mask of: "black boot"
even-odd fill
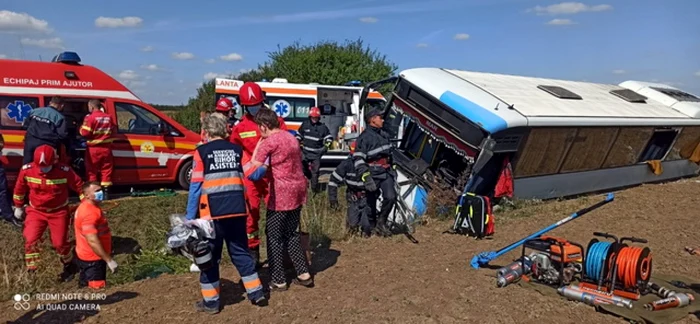
[[[12,216],[5,218],[5,221],[12,225],[14,227],[18,229],[22,229],[23,223],[23,222],[17,219]]]
[[[62,282],[68,282],[72,280],[77,272],[78,272],[78,268],[74,261],[70,261],[72,262],[66,263],[63,266],[63,271],[59,276],[59,280]]]
[[[387,217],[380,217],[378,220],[376,228],[375,228],[377,235],[385,237],[391,236],[392,234],[386,223],[387,221]]]

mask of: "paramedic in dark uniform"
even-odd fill
[[[241,146],[232,143],[225,139],[229,136],[226,116],[214,113],[204,118],[202,126],[206,140],[204,144],[197,147],[194,154],[192,174],[186,213],[186,218],[193,221],[198,215],[200,219],[212,220],[215,232],[215,238],[209,242],[213,259],[213,267],[200,271],[200,283],[202,300],[196,303],[196,310],[214,314],[221,311],[220,293],[220,277],[219,266],[224,244],[225,244],[231,260],[239,273],[249,300],[256,306],[266,306],[267,302],[254,260],[248,249],[247,222],[247,205],[244,193],[243,172],[241,160],[243,153]]]
[[[361,179],[364,183],[367,194],[368,205],[371,209],[370,224],[379,235],[386,236],[392,235],[387,226],[388,216],[395,204],[397,197],[395,186],[396,176],[395,170],[393,169],[391,155],[393,148],[390,141],[390,135],[382,130],[383,122],[382,111],[378,109],[372,109],[365,114],[365,121],[368,126],[358,137],[356,141],[356,150],[352,155],[357,173],[361,175]],[[381,189],[382,205],[378,215],[376,206]]]
[[[64,104],[62,99],[55,95],[51,100],[48,107],[32,109],[23,126],[26,130],[23,158],[23,165],[30,164],[33,160],[35,149],[40,146],[46,144],[56,149],[60,156],[65,163],[65,157],[68,146],[61,148],[62,144],[65,145],[68,139],[67,124],[62,113]]]
[[[361,177],[356,171],[353,158],[351,156],[341,162],[331,175],[328,185],[328,195],[330,207],[334,210],[338,208],[337,188],[343,184],[347,184],[346,196],[348,204],[346,225],[351,235],[357,233],[359,228],[363,237],[369,237],[371,234],[371,227],[369,221],[369,216],[371,212],[368,203],[364,183],[362,182]],[[351,153],[354,152],[354,142],[350,147]]]
[[[314,193],[318,192],[318,180],[322,154],[326,153],[333,139],[327,126],[320,122],[320,109],[317,107],[311,107],[309,114],[309,119],[302,123],[298,131],[296,136],[302,146],[304,174],[310,179],[311,187]]]

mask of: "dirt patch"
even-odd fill
[[[573,323],[585,318],[588,323],[624,323],[620,319],[598,313],[588,306],[542,295],[535,291],[515,286],[496,288],[493,269],[472,270],[467,264],[475,253],[497,249],[600,199],[596,197],[538,204],[498,215],[495,239],[481,241],[441,233],[449,226],[449,222],[434,222],[427,226],[419,227],[415,236],[420,244],[412,244],[402,237],[334,242],[328,247],[316,249],[314,257],[317,287],[312,289],[296,286],[285,292],[272,294],[269,308],[258,309],[243,299],[236,272],[230,265],[224,265],[222,295],[225,306],[221,314],[213,316],[194,313],[192,304],[199,299],[198,276],[194,274],[170,275],[107,289],[110,303],[102,305],[100,312],[53,311],[35,314],[15,310],[11,302],[6,302],[0,320],[18,320],[39,323],[72,323],[82,320],[88,323],[190,323],[198,321],[252,323],[486,323]],[[647,185],[616,193],[616,201],[552,232],[585,245],[594,231],[604,231],[623,236],[634,236],[648,239],[654,258],[654,272],[700,277],[700,257],[690,255],[683,250],[685,246],[700,247],[698,214],[700,182],[692,179],[669,184]],[[491,263],[502,266],[516,256],[512,253]],[[700,323],[696,316],[689,316],[680,323]]]

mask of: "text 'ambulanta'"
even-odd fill
[[[84,88],[92,88],[94,87],[93,83],[89,81],[71,80],[40,79],[22,78],[5,77],[2,79],[4,85],[21,86],[46,86],[61,87]]]
[[[216,150],[207,156],[209,159],[213,159],[215,161],[210,166],[210,170],[234,169],[239,167],[240,155],[234,150]]]

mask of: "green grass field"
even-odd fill
[[[113,235],[113,245],[115,258],[119,264],[119,270],[116,275],[108,274],[108,285],[116,285],[142,279],[151,275],[164,271],[179,273],[187,272],[190,262],[183,257],[167,254],[165,248],[165,236],[170,227],[169,214],[185,212],[187,195],[179,195],[175,197],[160,197],[128,198],[105,202],[104,206]],[[42,262],[37,273],[29,277],[24,267],[23,238],[20,231],[2,222],[0,228],[0,300],[6,300],[16,293],[27,293],[60,291],[77,287],[77,280],[63,284],[57,283],[56,279],[62,269],[55,253],[51,247],[48,231],[45,235],[41,253]],[[302,230],[310,233],[313,244],[317,244],[345,238],[345,213],[343,207],[338,211],[329,210],[325,193],[310,199],[303,210]],[[264,211],[261,216],[261,233],[264,233]],[[341,191],[338,197],[345,197]],[[341,208],[344,206],[341,198]],[[264,247],[261,251],[264,257]]]

